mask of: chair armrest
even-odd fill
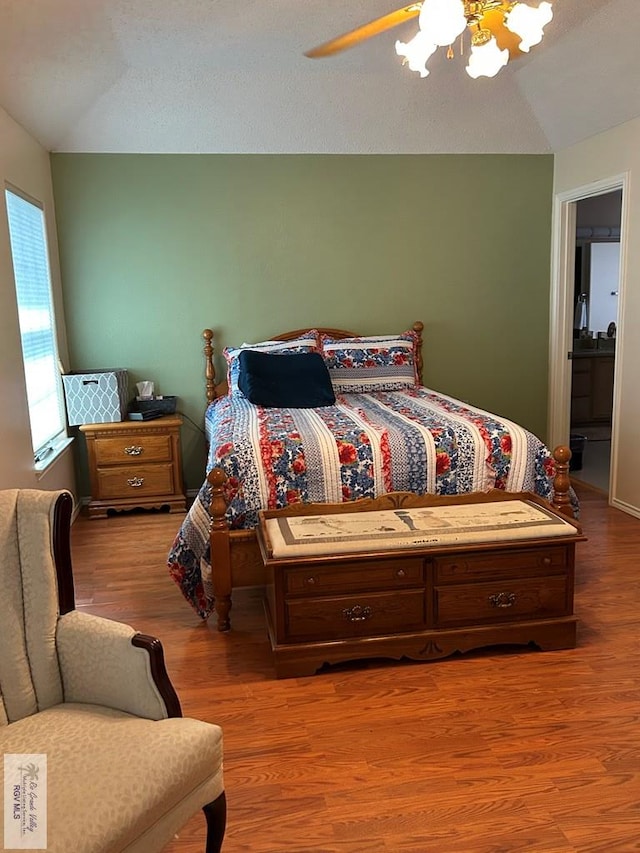
[[[56,641],[62,679],[65,702],[87,703],[105,706],[150,719],[160,719],[172,716],[181,716],[180,705],[165,670],[161,644],[158,640],[137,633],[128,625],[74,610],[59,617],[56,632]]]

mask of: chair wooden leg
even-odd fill
[[[206,853],[220,853],[224,837],[226,825],[226,799],[225,792],[222,792],[217,799],[203,807],[203,811],[206,817],[207,827]]]

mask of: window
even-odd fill
[[[36,464],[49,456],[57,441],[66,436],[64,400],[60,372],[43,207],[7,188],[5,192],[16,291],[34,457]]]

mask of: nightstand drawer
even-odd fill
[[[292,595],[325,595],[338,592],[346,594],[374,587],[379,591],[420,585],[424,584],[424,560],[420,558],[411,559],[404,556],[399,556],[393,559],[373,560],[368,561],[364,560],[326,566],[311,565],[306,568],[286,570],[285,583],[286,593]]]
[[[568,551],[565,545],[523,549],[510,549],[506,551],[493,551],[458,554],[434,558],[435,583],[444,583],[484,578],[498,579],[502,577],[547,575],[551,573],[563,573],[568,563]]]
[[[287,639],[292,640],[312,637],[316,640],[327,640],[419,630],[425,623],[425,592],[421,589],[376,593],[365,593],[358,595],[311,599],[290,600],[285,603],[285,614]]]
[[[172,458],[172,445],[171,436],[167,434],[147,435],[135,434],[106,438],[97,438],[94,443],[94,448],[96,463],[99,467],[107,465],[122,465],[131,463],[135,465],[137,460],[144,462],[170,462]]]
[[[466,624],[471,625],[531,619],[542,619],[561,616],[570,613],[570,592],[566,575],[557,575],[541,579],[533,578],[441,586],[434,588],[434,618],[436,627],[448,627]]]
[[[119,498],[135,498],[140,496],[157,495],[171,495],[174,491],[173,464],[160,464],[144,465],[140,464],[127,467],[117,467],[98,469],[97,474],[99,499]]]

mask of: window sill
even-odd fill
[[[34,463],[35,472],[38,479],[41,479],[48,471],[67,450],[73,442],[73,437],[66,436],[58,441],[47,455],[41,460]]]

